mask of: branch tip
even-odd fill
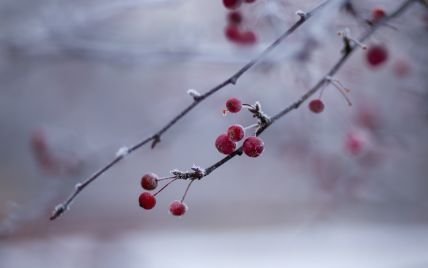
[[[297,14],[301,19],[305,20],[309,15],[309,13],[305,12],[302,10],[297,10],[296,12],[296,16]]]

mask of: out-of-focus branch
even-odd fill
[[[150,136],[142,140],[129,148],[125,147],[120,149],[115,158],[114,158],[106,165],[80,183],[76,185],[75,189],[67,199],[62,203],[56,206],[50,218],[52,221],[64,213],[79,193],[95,180],[122,160],[129,154],[135,151],[150,142],[153,149],[161,140],[161,136],[192,110],[200,103],[212,95],[228,85],[235,85],[241,76],[256,64],[266,57],[266,55],[280,44],[285,39],[302,25],[316,12],[326,5],[331,0],[326,0],[308,12],[298,11],[297,14],[300,18],[287,30],[264,50],[257,57],[250,61],[231,76],[216,86],[204,93],[198,96],[193,96],[193,102],[178,114],[170,121],[159,130]]]

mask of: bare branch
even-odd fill
[[[238,82],[239,78],[251,68],[265,58],[267,54],[279,45],[285,39],[295,31],[318,11],[327,4],[331,0],[326,0],[307,13],[302,11],[296,12],[300,19],[296,22],[265,49],[259,55],[242,67],[234,74],[219,84],[196,98],[193,98],[193,102],[178,114],[162,128],[154,134],[146,138],[132,146],[125,152],[116,155],[116,157],[103,167],[87,178],[82,182],[77,184],[79,185],[64,202],[56,206],[51,215],[50,220],[54,220],[67,211],[70,205],[77,195],[91,183],[115,165],[125,158],[125,156],[135,151],[145,145],[151,142],[151,148],[154,148],[161,140],[161,136],[198,105],[207,98],[228,85],[234,85]]]
[[[297,109],[324,85],[331,83],[331,77],[337,73],[354,51],[360,46],[358,43],[362,43],[376,31],[379,27],[381,25],[404,12],[410,5],[419,0],[407,0],[402,4],[391,14],[372,26],[369,30],[361,36],[357,43],[350,43],[348,38],[344,37],[344,45],[345,49],[342,50],[342,55],[339,59],[327,73],[309,90],[296,101],[279,112],[270,118],[270,121],[260,128],[257,131],[256,135],[258,136],[279,119],[292,111]],[[227,156],[205,169],[205,176],[207,176],[215,170],[233,158],[238,155],[242,155],[243,146],[241,146],[231,154]]]

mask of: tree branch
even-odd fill
[[[339,59],[327,73],[309,90],[296,101],[279,112],[270,118],[270,121],[263,125],[258,130],[256,134],[258,136],[279,119],[287,114],[292,111],[298,109],[301,105],[303,103],[319,90],[322,86],[330,83],[331,81],[329,78],[335,75],[340,69],[351,55],[359,46],[358,44],[354,43],[351,45],[349,45],[349,41],[344,36],[344,45],[347,46],[347,49],[342,51],[343,55]],[[359,40],[360,43],[362,43],[369,37],[381,26],[385,23],[404,12],[412,3],[419,1],[420,0],[408,0],[404,2],[391,14],[372,26],[367,32],[363,34]],[[242,155],[243,146],[241,146],[231,154],[227,156],[205,169],[204,177],[207,176],[215,170],[223,165],[233,158],[238,155]]]
[[[235,85],[241,76],[256,64],[260,62],[267,54],[275,48],[302,25],[318,11],[327,4],[331,0],[326,0],[307,13],[299,11],[297,14],[300,18],[287,30],[265,49],[256,57],[241,68],[235,73],[224,81],[219,84],[197,98],[193,98],[193,102],[178,114],[162,128],[154,134],[148,137],[128,148],[123,148],[117,153],[115,158],[106,165],[87,178],[82,182],[77,184],[74,191],[70,195],[64,202],[56,206],[51,215],[49,220],[54,220],[67,211],[73,201],[81,191],[107,171],[121,161],[129,154],[135,151],[150,142],[153,149],[161,140],[161,136],[192,110],[200,103],[213,94],[230,84]]]

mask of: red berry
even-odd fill
[[[382,64],[386,61],[388,57],[388,53],[387,49],[383,46],[379,45],[374,45],[369,48],[366,55],[366,58],[369,64],[374,67],[378,66]]]
[[[319,99],[315,99],[311,101],[310,101],[309,105],[309,109],[314,113],[321,113],[324,109],[324,103]]]
[[[223,0],[223,5],[228,9],[235,9],[239,7],[241,5],[242,1],[243,0]]]
[[[247,45],[252,45],[256,43],[257,39],[257,38],[254,32],[250,31],[246,31],[248,32],[242,32],[240,35],[238,40],[240,44]]]
[[[225,31],[225,36],[231,41],[232,41],[236,42],[240,37],[240,33],[238,27],[235,25],[231,25],[233,24],[226,26],[224,33]]]
[[[222,134],[216,139],[215,144],[215,145],[218,151],[221,153],[228,155],[234,152],[236,148],[236,143],[231,140],[227,134]]]
[[[227,110],[232,113],[237,113],[242,109],[242,105],[240,100],[236,98],[231,98],[227,100],[226,105]]]
[[[366,141],[363,136],[359,133],[349,133],[346,138],[345,141],[345,146],[346,148],[351,154],[356,155],[360,154],[363,150]]]
[[[143,189],[148,190],[153,190],[157,187],[158,183],[158,178],[159,178],[156,174],[152,173],[150,173],[144,175],[141,180],[141,185]]]
[[[385,11],[381,8],[376,8],[372,10],[372,21],[375,22],[376,22],[384,18],[386,15]]]
[[[250,157],[257,157],[262,154],[262,153],[264,149],[264,144],[263,140],[258,137],[254,136],[251,136],[246,139],[243,144],[243,150],[246,155]]]
[[[242,140],[245,134],[245,130],[244,130],[243,126],[242,126],[238,124],[233,124],[235,125],[232,125],[228,128],[227,133],[230,140],[234,142],[238,142],[238,141]]]
[[[228,13],[227,18],[229,24],[234,25],[238,25],[242,23],[243,17],[242,19],[242,14],[238,11],[232,11]]]
[[[176,200],[171,203],[170,206],[169,210],[172,215],[176,216],[180,216],[184,215],[188,208],[183,202]]]
[[[143,209],[149,210],[153,208],[156,204],[156,200],[155,196],[148,192],[143,192],[139,197],[139,203],[140,207],[145,208]]]

